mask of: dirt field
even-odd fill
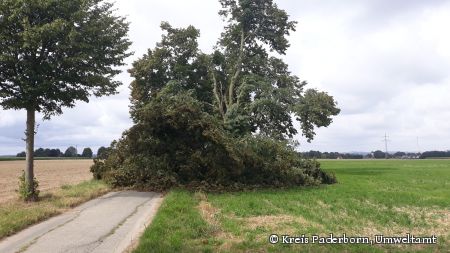
[[[39,183],[39,188],[41,192],[60,187],[66,184],[75,184],[92,178],[92,175],[89,170],[94,161],[90,160],[43,160],[35,161],[35,175]],[[0,161],[0,203],[17,197],[17,193],[15,191],[18,187],[18,178],[25,167],[25,161]]]

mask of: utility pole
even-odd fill
[[[385,159],[388,159],[388,145],[387,147],[388,137],[386,133],[385,133],[383,142],[384,141],[385,143]]]
[[[419,139],[418,135],[416,141],[417,139],[417,150],[419,154],[420,152]]]

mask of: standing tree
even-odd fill
[[[212,57],[210,68],[216,103],[226,124],[236,131],[254,132],[258,130],[261,133],[276,139],[292,138],[297,132],[292,121],[291,114],[299,121],[303,135],[310,141],[315,136],[314,127],[328,126],[332,121],[331,116],[337,115],[339,111],[333,98],[325,93],[310,89],[304,91],[305,82],[289,72],[288,67],[277,55],[284,55],[290,45],[286,37],[295,30],[296,21],[289,21],[289,17],[285,11],[280,9],[272,0],[260,0],[256,1],[248,0],[219,0],[223,8],[219,13],[227,22],[224,32]]]
[[[82,152],[81,156],[87,158],[92,158],[93,156],[93,150],[92,152],[91,148],[87,147],[88,148],[84,148]]]
[[[376,159],[381,159],[386,158],[386,153],[380,150],[377,150],[373,152],[373,157]]]
[[[76,157],[78,156],[78,152],[76,148],[72,146],[71,146],[67,148],[64,154],[65,157]]]
[[[73,107],[78,100],[89,102],[89,96],[93,95],[97,96],[110,95],[116,93],[116,89],[121,83],[112,79],[120,72],[117,67],[123,65],[123,60],[130,55],[127,51],[131,43],[127,37],[128,25],[123,17],[115,16],[111,3],[100,0],[1,0],[0,5],[0,104],[5,109],[26,110],[27,114],[26,131],[26,157],[27,163],[25,180],[30,194],[28,200],[37,200],[32,188],[32,183],[34,179],[33,166],[33,154],[35,130],[35,112],[43,113],[45,119],[49,119],[53,115],[62,114],[62,107]]]
[[[228,22],[213,54],[207,55],[199,51],[197,41],[200,32],[191,26],[185,29],[175,29],[164,21],[160,27],[166,33],[155,49],[151,50],[141,59],[135,62],[130,72],[135,79],[131,85],[132,117],[136,120],[136,112],[156,96],[156,94],[170,82],[179,82],[184,89],[194,89],[199,100],[213,104],[228,130],[238,135],[258,132],[275,139],[281,140],[291,138],[298,132],[293,123],[293,117],[298,121],[303,135],[311,142],[315,134],[314,127],[327,127],[332,121],[332,117],[340,112],[333,98],[325,92],[320,92],[314,89],[304,89],[306,82],[291,74],[286,63],[275,55],[284,55],[289,47],[287,37],[295,28],[296,22],[290,21],[286,12],[278,8],[272,0],[253,1],[249,0],[220,0],[223,9],[218,13]]]
[[[107,148],[103,146],[101,146],[98,150],[96,155],[97,159],[106,159],[107,157],[108,148]]]
[[[62,154],[60,150],[58,149],[51,149],[48,154],[49,157],[58,157],[62,156]]]
[[[18,157],[26,157],[26,153],[27,152],[23,151],[19,153],[15,156]]]

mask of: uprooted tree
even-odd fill
[[[123,65],[123,60],[129,55],[128,50],[130,43],[127,37],[128,25],[123,18],[115,15],[111,3],[100,0],[1,0],[0,5],[0,104],[4,109],[27,110],[26,133],[26,167],[23,185],[27,188],[24,195],[26,200],[35,200],[37,196],[36,191],[33,168],[33,156],[35,129],[35,112],[43,113],[45,119],[49,119],[53,115],[62,114],[62,107],[73,107],[77,100],[88,102],[90,95],[100,96],[114,94],[120,83],[112,78],[120,72],[116,67]]]
[[[116,186],[139,186],[160,190],[176,186],[212,189],[240,189],[249,187],[303,185],[335,182],[335,177],[322,171],[317,162],[300,158],[295,151],[292,138],[298,131],[294,126],[294,119],[300,123],[301,133],[310,141],[314,138],[314,128],[328,126],[339,111],[333,98],[326,93],[311,89],[304,90],[306,83],[290,73],[287,64],[275,56],[285,54],[289,46],[287,37],[295,28],[295,22],[289,20],[286,12],[278,8],[272,0],[220,0],[223,8],[219,13],[226,22],[225,29],[211,54],[202,53],[198,48],[199,31],[191,26],[184,28],[174,28],[164,21],[160,26],[164,32],[161,42],[133,64],[133,68],[129,71],[134,80],[131,84],[131,116],[135,125],[125,132],[121,139],[112,143],[107,159],[97,160],[91,169],[96,178],[103,178]]]

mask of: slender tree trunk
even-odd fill
[[[28,191],[33,194],[30,196],[35,196],[34,187],[33,188],[34,170],[34,166],[33,162],[34,158],[34,147],[35,125],[35,112],[34,108],[27,109],[26,133],[26,163],[25,178],[28,189]],[[31,200],[32,202],[36,199],[32,198]]]
[[[228,102],[228,106],[230,107],[233,105],[234,101],[234,90],[236,81],[240,74],[242,67],[243,56],[244,50],[245,36],[244,31],[241,31],[240,46],[238,59],[236,64],[235,69],[236,69],[234,74],[231,78],[228,95],[229,95]]]

